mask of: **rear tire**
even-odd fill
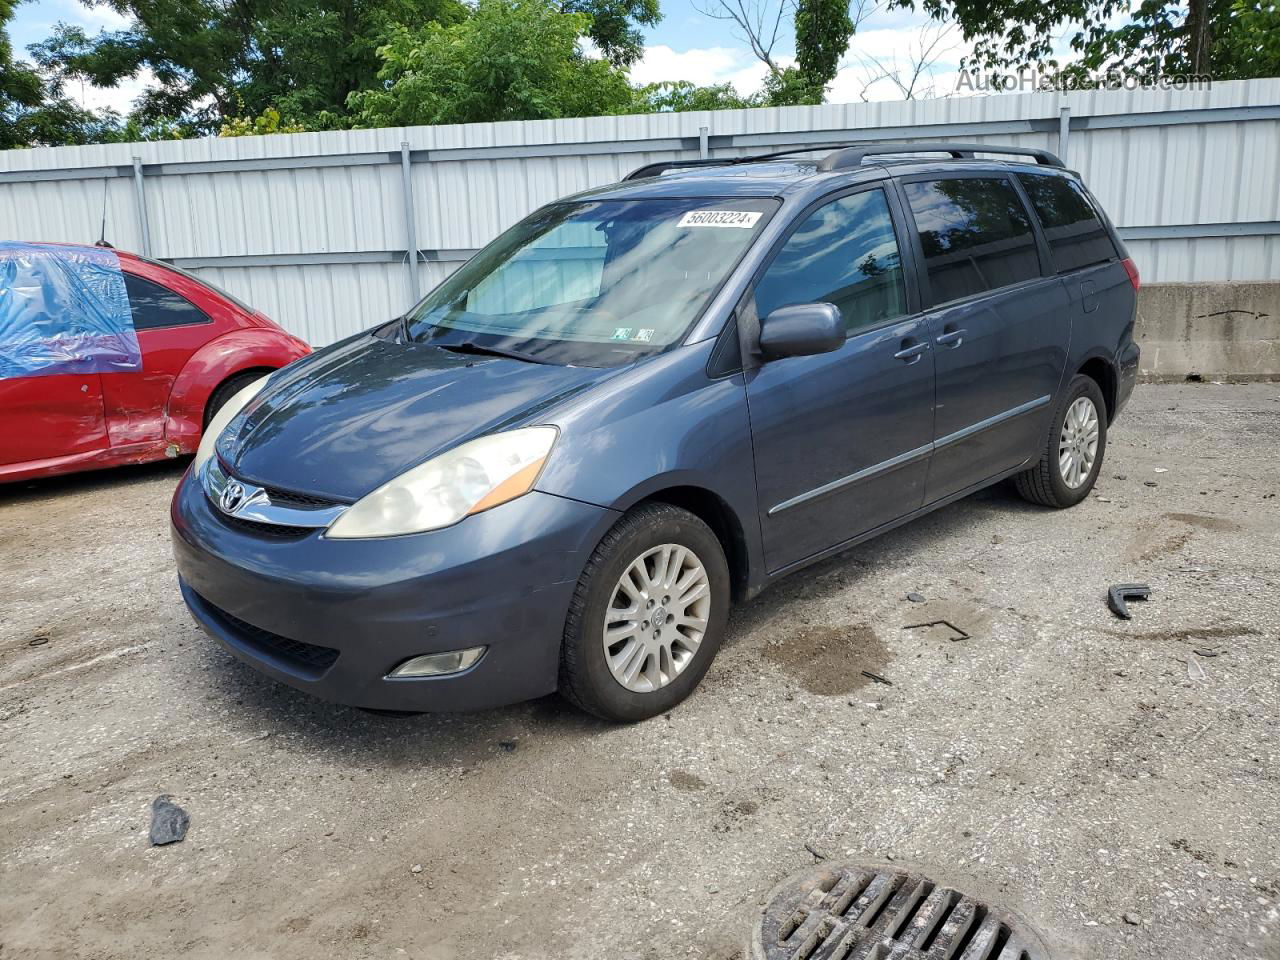
[[[202,426],[202,430],[206,428],[221,407],[237,393],[245,387],[266,375],[269,371],[259,370],[234,374],[217,386],[211,395],[205,409]]]
[[[649,503],[626,514],[604,537],[589,559],[570,604],[562,645],[559,693],[579,708],[609,721],[629,723],[644,720],[669,710],[688,697],[704,677],[723,639],[729,606],[731,580],[723,548],[713,531],[694,514],[667,503]]]
[[[1016,488],[1024,499],[1043,506],[1062,508],[1073,506],[1086,498],[1094,486],[1104,458],[1107,436],[1106,407],[1101,389],[1091,377],[1076,375],[1054,409],[1043,451],[1036,465],[1014,476]]]

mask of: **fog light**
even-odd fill
[[[460,672],[469,668],[479,661],[487,647],[481,646],[462,650],[416,656],[404,661],[389,674],[387,678],[416,678],[447,675]]]

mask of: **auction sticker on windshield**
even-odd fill
[[[753,227],[762,214],[755,211],[711,210],[687,211],[678,223],[678,227],[705,227],[738,228],[749,229]]]

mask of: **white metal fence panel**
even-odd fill
[[[1129,90],[1005,95],[938,100],[409,128],[6,151],[0,154],[0,239],[91,242],[99,237],[105,210],[107,238],[116,245],[173,261],[236,293],[314,344],[327,343],[400,313],[475,251],[533,209],[562,196],[609,182],[650,161],[701,156],[727,157],[834,141],[937,139],[1034,146],[1058,151],[1069,166],[1080,171],[1117,223],[1147,282],[1280,280],[1280,79],[1219,83],[1204,91]]]

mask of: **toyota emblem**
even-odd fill
[[[219,500],[219,506],[226,514],[232,514],[242,506],[246,498],[246,489],[239,481],[231,480],[222,490]]]

